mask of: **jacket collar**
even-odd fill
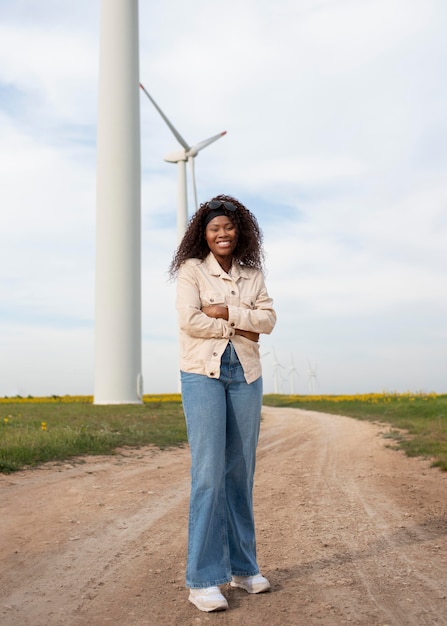
[[[214,256],[212,252],[210,252],[204,261],[211,275],[217,276],[221,276],[225,279],[228,275],[222,268]],[[247,268],[237,263],[233,263],[231,270],[231,278],[236,281],[240,278],[249,278],[249,272]]]

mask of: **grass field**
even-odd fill
[[[186,442],[186,432],[180,394],[146,397],[143,405],[116,405],[110,406],[92,405],[92,397],[56,397],[46,398],[0,399],[0,472],[7,473],[29,466],[35,466],[47,461],[62,461],[74,456],[84,455],[111,454],[119,447],[153,444],[161,448],[178,445]]]
[[[103,454],[111,454],[118,448],[124,446],[140,446],[152,444],[161,448],[180,445],[186,442],[186,431],[180,395],[176,394],[144,396],[144,405],[117,405],[109,406],[93,405],[91,397],[55,396],[44,398],[0,398],[0,472],[7,473],[38,465],[47,461],[62,461],[77,456]],[[432,464],[447,472],[447,395],[425,394],[371,394],[348,396],[302,396],[264,395],[264,404],[269,406],[292,407],[350,416],[358,419],[383,422],[393,425],[390,435],[394,446],[402,448],[409,456],[423,456],[434,460]]]

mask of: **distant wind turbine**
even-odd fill
[[[272,348],[273,356],[273,369],[274,389],[274,393],[278,395],[279,383],[279,378],[281,374],[279,370],[284,369],[284,367],[278,360],[274,348]]]
[[[293,354],[291,354],[291,365],[288,371],[290,382],[290,392],[293,396],[294,394],[294,377],[298,377],[298,373],[295,367],[293,356]]]
[[[308,377],[309,393],[314,394],[316,390],[317,382],[317,369],[315,364],[313,367],[309,359],[307,359],[308,365]]]
[[[197,211],[198,205],[194,160],[198,153],[200,151],[226,134],[226,130],[200,142],[193,146],[190,146],[169,120],[142,84],[140,82],[140,87],[159,113],[183,149],[176,151],[165,156],[164,160],[171,163],[177,163],[178,167],[178,192],[177,229],[178,243],[182,239],[187,227],[188,219],[187,192],[186,169],[186,161],[190,165],[195,205]]]

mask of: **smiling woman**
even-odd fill
[[[270,582],[260,574],[256,556],[256,545],[252,503],[252,492],[262,401],[262,381],[258,342],[260,333],[270,333],[277,320],[265,286],[262,270],[262,237],[256,219],[246,207],[232,197],[220,195],[203,204],[193,217],[171,264],[171,276],[178,276],[177,305],[180,333],[180,361],[183,404],[192,459],[188,554],[186,582],[190,590],[189,600],[200,610],[207,612],[229,608],[218,586],[227,583],[253,593],[268,591]]]

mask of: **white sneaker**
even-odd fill
[[[222,594],[217,586],[214,586],[206,588],[190,588],[189,601],[195,605],[200,610],[206,612],[219,611],[228,609],[228,603],[226,599]]]
[[[250,593],[254,594],[264,592],[270,589],[270,583],[266,578],[259,574],[253,576],[233,576],[231,583],[230,582],[231,587],[236,587],[241,588]]]

